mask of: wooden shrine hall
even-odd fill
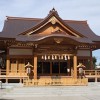
[[[81,79],[81,80],[77,77],[78,73],[77,67],[79,63],[85,64],[83,65],[86,66],[86,69],[93,69],[92,51],[95,50],[100,49],[100,36],[97,36],[90,28],[87,23],[87,21],[65,20],[61,19],[57,11],[53,8],[45,18],[31,18],[11,17],[7,16],[7,18],[4,23],[4,27],[2,31],[1,33],[0,31],[0,66],[1,70],[5,70],[5,72],[1,74],[1,79],[5,79],[8,83],[10,79],[13,82],[18,79],[26,85],[31,85],[29,86],[36,85],[87,85],[88,82],[86,78]]]

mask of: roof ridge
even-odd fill
[[[43,18],[32,18],[22,17],[18,17],[6,16],[7,18],[7,20],[43,20]],[[62,20],[65,22],[70,22],[70,23],[72,22],[85,23],[86,25],[87,21],[88,20],[82,20],[84,21],[80,20]]]
[[[10,19],[19,20],[43,20],[43,18],[30,18],[22,17],[18,17],[6,16],[7,18],[7,20],[12,20]]]

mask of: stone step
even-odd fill
[[[75,93],[71,92],[67,93],[61,92],[54,93],[50,93],[46,92],[48,93],[25,93],[27,94],[23,93],[12,93],[14,94],[10,93],[12,94],[9,93],[4,96],[5,97],[28,97],[32,96],[30,97],[39,96],[75,96],[82,95],[80,96],[89,95],[94,95],[93,91],[92,93],[90,92],[89,94],[88,92],[84,93],[83,92],[81,93],[82,92],[78,93],[77,92]],[[98,93],[97,95],[99,95]]]
[[[7,98],[8,97],[33,97],[37,96],[35,97],[40,96],[79,96],[77,95],[83,96],[88,95],[92,95],[97,94],[95,95],[100,95],[100,86],[99,84],[95,84],[99,87],[98,88],[92,84],[88,85],[90,86],[59,86],[55,87],[57,86],[43,87],[17,87],[9,89],[10,90],[3,95],[2,96]]]
[[[88,93],[88,89],[83,89],[85,90],[79,89],[74,89],[70,88],[72,89],[63,88],[59,89],[60,88],[46,88],[45,90],[45,86],[44,88],[16,88],[11,91],[8,93],[6,93],[6,96],[25,96],[34,95],[34,96],[43,95],[44,96],[49,95],[47,96],[51,95],[55,95],[53,96],[60,95],[79,95],[80,93],[80,95]]]

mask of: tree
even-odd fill
[[[95,70],[96,66],[97,58],[95,56],[91,58],[93,59],[93,65]]]

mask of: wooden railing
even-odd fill
[[[23,76],[27,76],[26,70],[19,70],[15,71],[9,70],[9,72],[5,72],[7,71],[4,69],[0,69],[0,76],[5,75],[5,77],[8,76],[19,76],[17,77]],[[100,70],[84,70],[85,76],[88,78],[100,78]]]
[[[0,80],[5,79],[6,81],[4,82],[8,83],[9,81],[9,79],[19,79],[19,81],[21,84],[23,79],[24,80],[26,78],[28,78],[26,71],[26,70],[21,71],[19,70],[15,71],[9,70],[9,72],[4,69],[1,70],[0,68]]]
[[[74,85],[73,84],[79,85],[78,84],[82,85],[84,83],[87,84],[87,79],[93,79],[91,78],[95,79],[95,82],[99,81],[97,80],[100,79],[100,70],[84,70],[85,75],[86,77],[86,81],[84,77],[81,81],[79,78],[78,79],[74,79],[73,76],[67,77],[67,76],[59,78],[59,75],[58,78],[54,79],[56,78],[52,78],[50,75],[50,78],[47,79],[47,77],[43,79],[43,77],[40,78],[36,80],[32,79],[34,80],[29,80],[28,76],[27,75],[26,70],[21,70],[13,71],[9,70],[9,72],[5,72],[7,71],[4,69],[1,70],[0,68],[0,79],[6,79],[6,81],[7,83],[9,79],[19,79],[21,83],[23,79],[23,83],[27,85],[26,86],[29,84],[34,85],[38,84],[39,85],[70,85],[68,84],[72,85],[70,84]],[[79,82],[83,82],[81,83]]]
[[[25,75],[26,75],[26,70],[19,70],[15,71],[9,70],[9,72],[8,72],[4,69],[0,69],[0,75],[7,75],[5,76],[9,75],[7,76],[11,75],[15,76],[13,75],[20,75],[18,76]]]
[[[26,75],[26,70],[19,70],[15,71],[9,70],[9,72],[5,72],[7,71],[4,69],[0,69],[0,75],[8,75],[6,74],[11,75]],[[84,70],[85,75],[88,76],[100,76],[100,70]]]
[[[100,74],[100,70],[84,70],[85,75],[88,76],[95,76],[93,75],[97,76],[95,75],[99,76]]]
[[[0,75],[6,75],[6,70],[2,69],[2,71],[0,68]]]

